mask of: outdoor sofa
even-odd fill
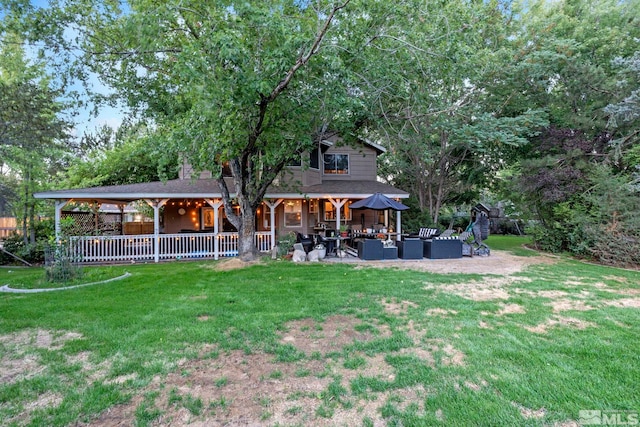
[[[432,239],[423,241],[423,257],[430,259],[451,259],[462,258],[462,242],[456,235],[451,237],[436,237]]]

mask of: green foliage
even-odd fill
[[[25,224],[23,236],[25,248],[21,251],[31,259],[31,252],[39,252],[33,227],[37,223],[38,205],[31,195],[41,187],[48,185],[49,179],[64,163],[69,148],[68,144],[71,125],[65,116],[70,106],[67,101],[62,101],[64,94],[53,78],[47,74],[46,66],[40,59],[30,60],[25,52],[22,36],[3,24],[11,22],[19,16],[7,16],[3,14],[0,24],[0,106],[0,174],[4,175],[0,181],[0,205],[11,207],[11,213]]]
[[[85,188],[95,186],[122,185],[135,183],[159,181],[165,179],[176,179],[178,175],[178,158],[177,154],[169,158],[163,148],[154,144],[154,137],[142,123],[124,123],[116,132],[109,128],[103,128],[99,130],[97,135],[86,135],[83,142],[86,144],[87,156],[75,159],[58,185],[62,188]],[[88,141],[94,139],[98,141]]]
[[[555,253],[562,252],[566,247],[566,242],[567,234],[560,224],[554,224],[553,228],[548,225],[544,226],[540,224],[535,224],[526,228],[526,233],[533,238],[534,243],[537,248],[544,251]]]
[[[293,246],[297,239],[295,233],[289,232],[278,238],[278,256],[282,257],[283,256],[293,249]]]
[[[418,202],[414,196],[402,201],[404,202],[402,203],[410,207],[410,209],[402,213],[402,227],[404,232],[418,232],[421,227],[429,227],[433,225],[431,216],[429,212],[419,209]]]
[[[606,164],[593,167],[583,183],[585,191],[568,201],[555,204],[544,221],[528,230],[537,246],[546,251],[555,252],[568,251],[579,256],[594,258],[601,262],[612,265],[627,266],[637,265],[640,242],[638,238],[640,227],[640,219],[637,214],[640,208],[640,195],[625,175],[615,174],[612,168]]]
[[[618,86],[627,95],[616,103],[609,104],[604,110],[609,116],[609,127],[615,129],[618,136],[613,142],[617,160],[622,163],[621,167],[628,167],[633,168],[640,164],[638,157],[639,148],[637,144],[639,140],[638,124],[640,120],[640,51],[636,51],[633,56],[615,58],[614,63],[618,68]]]
[[[40,240],[36,241],[36,243],[25,243],[23,237],[18,234],[14,234],[5,240],[3,246],[5,250],[21,258],[30,263],[40,263],[44,261],[44,248],[48,239]],[[0,264],[14,264],[19,262],[8,255],[0,252]]]
[[[47,281],[57,283],[69,283],[75,280],[81,279],[83,275],[83,271],[82,267],[70,252],[67,242],[57,243],[45,247],[45,277]]]
[[[593,136],[603,131],[607,123],[607,113],[602,109],[623,95],[617,88],[618,84],[613,60],[617,57],[628,57],[638,49],[635,40],[640,34],[640,4],[636,1],[620,3],[614,0],[601,0],[590,2],[578,2],[566,0],[554,2],[536,0],[528,3],[526,9],[519,14],[523,30],[515,41],[518,62],[510,80],[520,86],[520,93],[514,93],[514,101],[518,99],[545,107],[550,113],[551,124],[581,130]]]
[[[48,244],[50,237],[53,233],[54,224],[52,219],[35,222],[33,227],[35,242],[26,242],[23,236],[19,234],[15,234],[4,240],[4,249],[9,252],[19,257],[32,264],[42,263],[44,260],[44,254],[45,248]],[[18,262],[17,260],[4,253],[0,252],[0,265],[5,264],[14,264]]]
[[[108,2],[88,3],[82,0],[65,2],[64,9],[53,8],[54,19],[72,19],[81,37],[80,49],[85,53],[73,66],[97,74],[114,89],[116,95],[154,124],[154,142],[162,153],[174,159],[179,152],[197,170],[211,170],[217,179],[224,163],[229,165],[235,184],[230,192],[224,181],[219,180],[229,221],[239,230],[239,249],[241,257],[252,258],[255,209],[261,202],[267,188],[287,163],[318,142],[327,126],[339,131],[354,128],[349,112],[358,110],[358,99],[347,95],[352,87],[343,59],[346,48],[340,44],[350,42],[351,38],[338,32],[328,43],[324,38],[345,13],[341,4],[326,0],[311,4],[277,0],[261,2],[233,2],[232,6],[225,2],[171,1],[160,4],[140,2],[130,9],[121,10]],[[232,209],[230,193],[236,191],[235,200],[241,208],[239,217]],[[343,8],[350,11],[354,5]]]
[[[20,125],[9,130],[14,142],[0,144],[3,162],[11,161],[24,185],[16,191],[5,191],[10,180],[1,180],[0,191],[22,218],[35,218],[36,207],[29,195],[66,160],[54,142],[64,140],[65,122],[59,118],[64,110],[52,81],[66,82],[78,77],[87,85],[94,74],[113,89],[113,95],[94,94],[94,99],[124,101],[150,128],[134,126],[122,139],[109,131],[84,139],[80,148],[87,161],[75,161],[60,185],[69,187],[118,184],[174,177],[178,152],[197,169],[212,170],[215,177],[227,163],[235,179],[240,218],[231,211],[227,183],[222,183],[228,218],[240,231],[241,255],[253,249],[254,212],[269,185],[289,161],[317,143],[326,129],[338,131],[347,142],[360,135],[386,144],[390,150],[380,158],[380,174],[396,186],[409,191],[416,201],[403,226],[410,230],[451,221],[446,212],[454,206],[477,201],[486,190],[504,190],[501,178],[518,184],[503,192],[507,199],[518,202],[525,217],[540,220],[540,228],[533,229],[541,246],[587,255],[597,244],[603,225],[615,223],[611,215],[605,221],[580,218],[575,212],[593,212],[592,201],[582,198],[594,176],[591,169],[597,162],[615,166],[611,174],[631,183],[637,170],[637,100],[640,3],[634,0],[496,2],[352,1],[295,2],[284,0],[256,2],[142,1],[123,9],[117,2],[72,0],[41,8],[3,1],[11,12],[3,18],[2,81],[0,100],[17,108],[3,110],[3,118],[19,120]],[[558,139],[543,151],[537,133],[543,128],[579,135],[592,146],[574,150]],[[22,40],[43,42],[35,48],[50,70],[67,70],[52,80],[45,75],[43,63],[27,64],[22,51]],[[29,115],[50,131],[25,139]],[[635,224],[625,218],[624,227],[634,236]],[[498,176],[505,168],[521,175]],[[70,37],[64,28],[73,28],[78,37]],[[553,209],[560,203],[570,214]]]
[[[511,160],[514,149],[527,144],[529,137],[547,124],[546,113],[542,108],[505,109],[504,98],[497,100],[493,93],[499,71],[509,65],[511,44],[512,18],[489,2],[483,3],[450,2],[445,5],[433,3],[402,3],[399,7],[418,7],[399,18],[396,37],[406,45],[400,48],[384,38],[380,43],[386,43],[379,53],[381,57],[370,61],[382,64],[371,73],[384,73],[386,89],[380,94],[373,89],[370,103],[374,132],[391,150],[380,163],[381,176],[389,177],[391,183],[411,193],[417,200],[419,210],[428,212],[430,219],[421,223],[439,223],[441,211],[445,206],[477,200],[482,189],[490,183],[491,174],[497,170],[502,162]],[[417,20],[414,16],[429,16],[429,19]]]

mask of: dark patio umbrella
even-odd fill
[[[398,211],[403,211],[409,209],[409,207],[403,204],[388,197],[381,193],[376,193],[371,196],[353,203],[350,205],[350,209],[368,209],[381,210],[390,209]]]

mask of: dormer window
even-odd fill
[[[349,174],[349,154],[324,154],[324,174]]]

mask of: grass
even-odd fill
[[[233,366],[250,369],[252,358],[265,353],[272,364],[258,380],[271,386],[293,379],[324,384],[319,392],[289,392],[289,406],[281,412],[298,420],[299,425],[312,425],[314,419],[329,420],[348,410],[358,418],[357,425],[374,425],[377,417],[392,425],[550,425],[579,419],[579,410],[640,411],[640,354],[637,350],[639,309],[627,303],[638,298],[640,273],[560,259],[557,263],[535,265],[509,279],[509,299],[474,300],[449,290],[466,283],[500,281],[502,277],[456,274],[441,275],[407,270],[358,268],[345,264],[294,264],[278,260],[238,270],[216,271],[214,261],[84,268],[87,275],[108,278],[131,272],[131,277],[103,285],[41,294],[0,294],[0,426],[63,426],[92,420],[119,404],[135,404],[130,424],[153,425],[177,408],[185,408],[194,420],[225,416],[238,398],[229,391],[239,385],[227,372],[208,378],[209,387],[219,393],[207,400],[193,391],[157,384],[173,374],[190,390],[197,371],[184,361],[205,360],[207,365],[222,364],[227,357],[245,358]],[[290,321],[314,318],[317,326],[302,330],[310,336],[331,342],[333,332],[322,323],[333,316],[358,319],[350,333],[368,337],[339,347],[304,352],[291,342],[281,341]],[[16,287],[39,287],[43,269],[1,268],[0,283]],[[537,254],[520,246],[524,239],[491,235],[488,245],[523,257]],[[277,397],[274,393],[267,402],[259,399],[257,422],[274,423]],[[383,377],[366,370],[374,361],[384,366]],[[411,302],[402,311],[390,312],[388,306],[401,301]],[[571,309],[555,312],[552,304],[562,301]],[[308,413],[308,401],[317,403]],[[321,372],[311,366],[322,365]]]
[[[13,275],[17,277],[13,280],[9,280],[13,289],[42,289],[61,288],[80,285],[90,283],[100,282],[116,278],[124,273],[126,269],[121,266],[111,266],[109,267],[91,268],[93,267],[81,268],[81,276],[70,281],[62,282],[50,281],[46,279],[43,269],[39,268],[9,267],[4,267],[0,268],[0,273],[5,272],[8,276]]]

